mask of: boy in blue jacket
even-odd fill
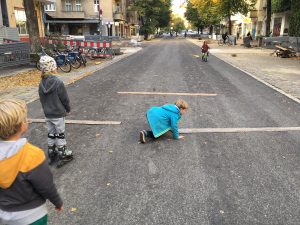
[[[184,139],[184,136],[180,135],[179,136],[178,126],[178,122],[183,114],[184,114],[186,109],[188,109],[188,103],[181,99],[179,99],[174,103],[176,104],[170,104],[164,105],[160,107],[152,107],[148,110],[146,114],[149,125],[150,125],[151,131],[145,131],[147,130],[140,131],[140,142],[142,143],[146,143],[146,138],[157,138],[169,131],[171,130],[173,134],[173,138],[176,139]]]

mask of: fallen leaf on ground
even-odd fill
[[[71,208],[71,212],[76,212],[77,210],[77,208]]]

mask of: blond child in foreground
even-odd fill
[[[0,100],[0,224],[11,224],[15,225],[34,224],[47,224],[47,215],[46,200],[49,199],[58,211],[62,210],[63,203],[53,182],[53,176],[48,166],[44,152],[37,147],[30,144],[26,139],[21,137],[26,131],[28,127],[27,118],[27,109],[26,105],[23,101],[10,99],[8,100]]]

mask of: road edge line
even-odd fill
[[[210,54],[213,55],[220,60],[226,63],[239,70],[243,72],[260,82],[276,91],[282,94],[292,100],[299,104],[300,104],[300,99],[291,95],[280,89],[256,76],[253,74],[235,65],[230,62],[228,62],[216,55],[212,53]],[[199,47],[197,44],[190,40],[188,41]]]

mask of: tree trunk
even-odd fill
[[[27,30],[29,35],[30,49],[31,53],[36,53],[40,44],[40,39],[38,23],[37,14],[35,10],[35,7],[34,0],[23,0],[24,7],[26,15],[26,20]]]
[[[230,36],[232,33],[232,24],[231,17],[229,14],[228,19],[229,29],[228,27],[229,30],[228,31]]]
[[[200,31],[200,27],[197,27],[198,34],[199,36]]]
[[[270,30],[271,16],[271,0],[267,0],[267,11],[266,26],[266,36],[270,36],[270,32],[271,34]]]

